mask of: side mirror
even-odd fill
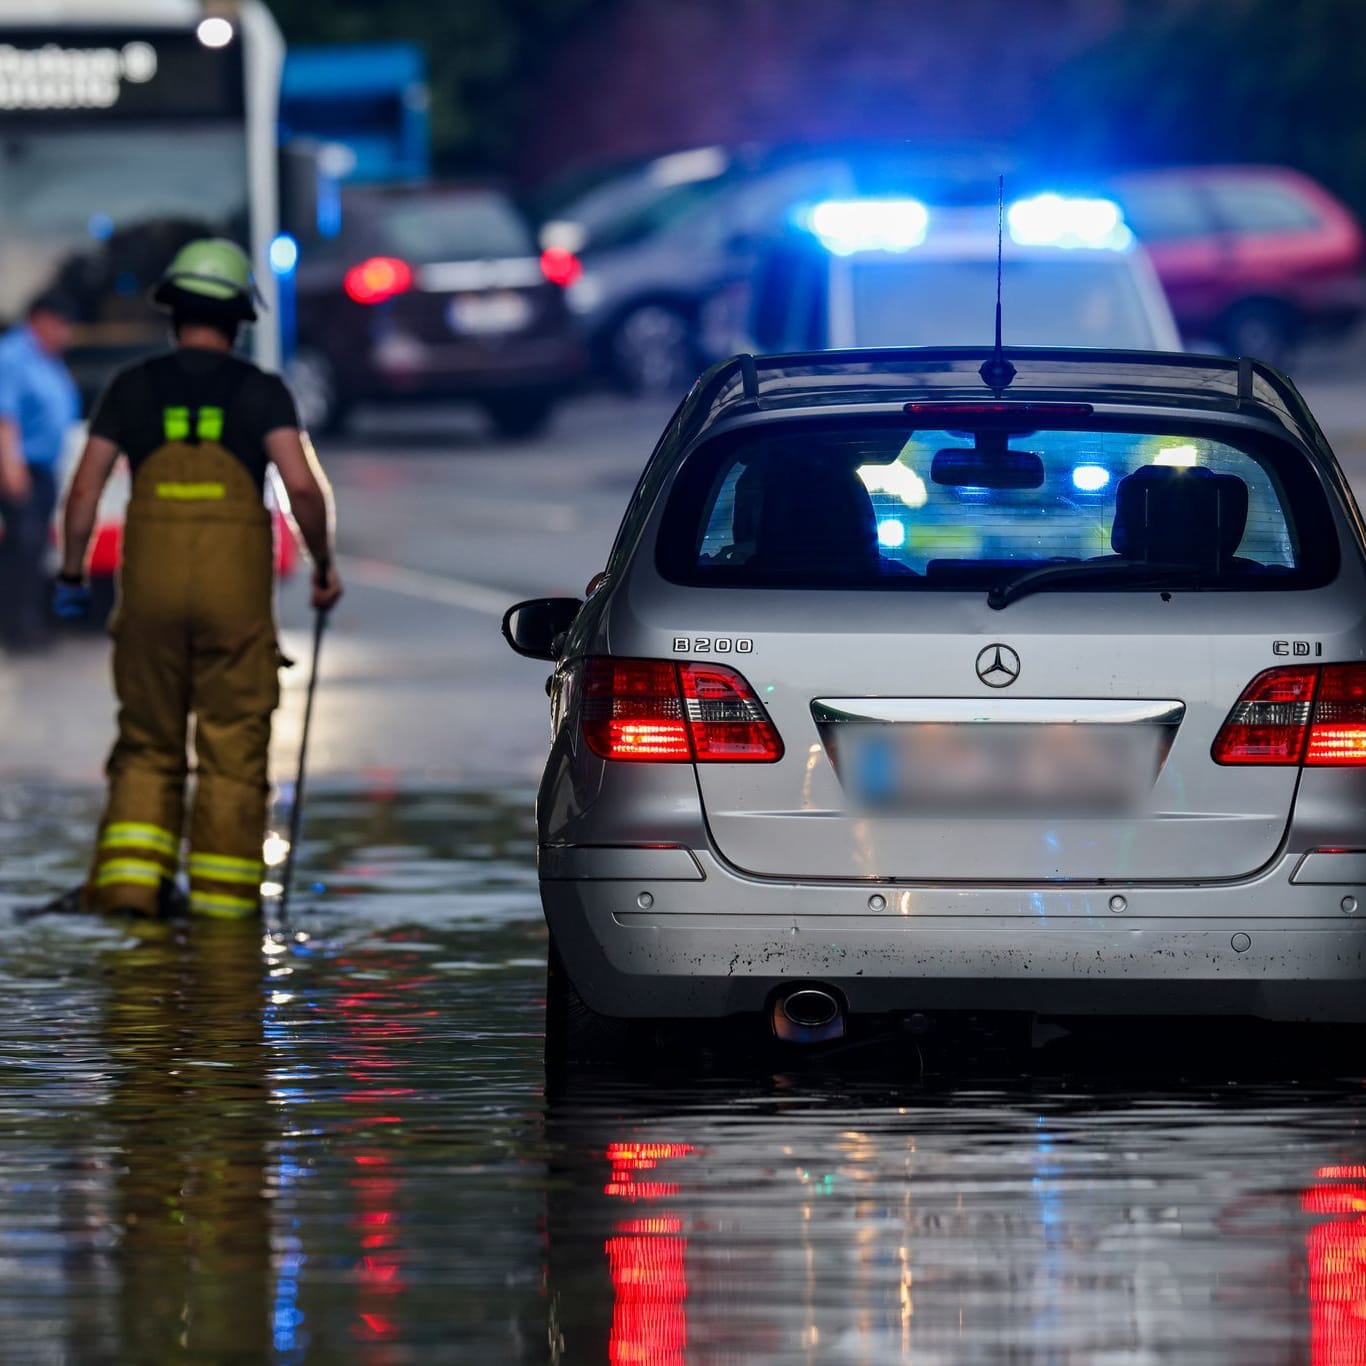
[[[564,638],[584,604],[578,598],[544,598],[520,602],[509,608],[502,621],[502,634],[515,653],[531,658],[556,661],[562,652]]]

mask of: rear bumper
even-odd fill
[[[403,337],[401,345],[372,347],[368,357],[367,382],[375,397],[429,397],[475,395],[523,390],[566,390],[586,372],[586,357],[575,339],[566,336],[516,339],[496,348],[457,343],[436,344]]]
[[[1230,885],[1121,888],[898,888],[868,884],[792,884],[741,878],[707,855],[678,850],[543,851],[541,891],[546,917],[568,972],[587,1003],[602,1014],[626,1017],[705,1018],[763,1009],[775,987],[798,980],[818,980],[840,989],[853,1013],[923,1010],[1015,1010],[1049,1014],[1251,1015],[1274,1020],[1366,1021],[1366,886],[1291,884],[1296,857],[1254,881]],[[1350,916],[1341,905],[1351,895],[1362,907]],[[1124,897],[1123,911],[1111,910],[1112,897]],[[874,896],[886,899],[882,910],[869,909]]]

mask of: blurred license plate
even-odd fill
[[[868,725],[844,724],[838,728],[836,764],[847,792],[860,807],[876,809],[921,811],[927,814],[1031,815],[1044,814],[1107,815],[1133,810],[1150,790],[1161,765],[1163,737],[1160,727],[1149,725],[1024,724],[945,724]]]
[[[449,326],[456,332],[480,335],[503,333],[519,330],[530,322],[532,315],[531,304],[523,295],[510,291],[457,295],[450,301],[448,312]]]

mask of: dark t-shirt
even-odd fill
[[[114,376],[97,403],[88,427],[91,433],[116,443],[128,458],[134,474],[143,461],[166,442],[164,412],[167,407],[184,407],[192,411],[207,406],[223,408],[224,417],[220,443],[246,465],[259,487],[263,487],[269,461],[264,442],[267,434],[277,429],[300,426],[293,397],[281,379],[234,355],[204,349],[184,348],[126,366]]]

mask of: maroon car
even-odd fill
[[[296,276],[297,348],[288,372],[306,422],[316,431],[337,425],[353,402],[466,397],[483,407],[501,435],[527,436],[543,425],[555,401],[581,375],[586,359],[563,296],[582,268],[568,250],[539,250],[532,225],[504,190],[486,185],[349,191],[344,198],[339,233],[302,249]]]
[[[1218,344],[1232,354],[1247,354],[1283,364],[1300,341],[1343,331],[1358,322],[1366,309],[1366,285],[1363,281],[1364,236],[1354,215],[1321,185],[1301,173],[1282,167],[1237,165],[1177,168],[1137,172],[1117,178],[1110,186],[1133,229],[1148,250],[1185,336],[1191,341]]]

